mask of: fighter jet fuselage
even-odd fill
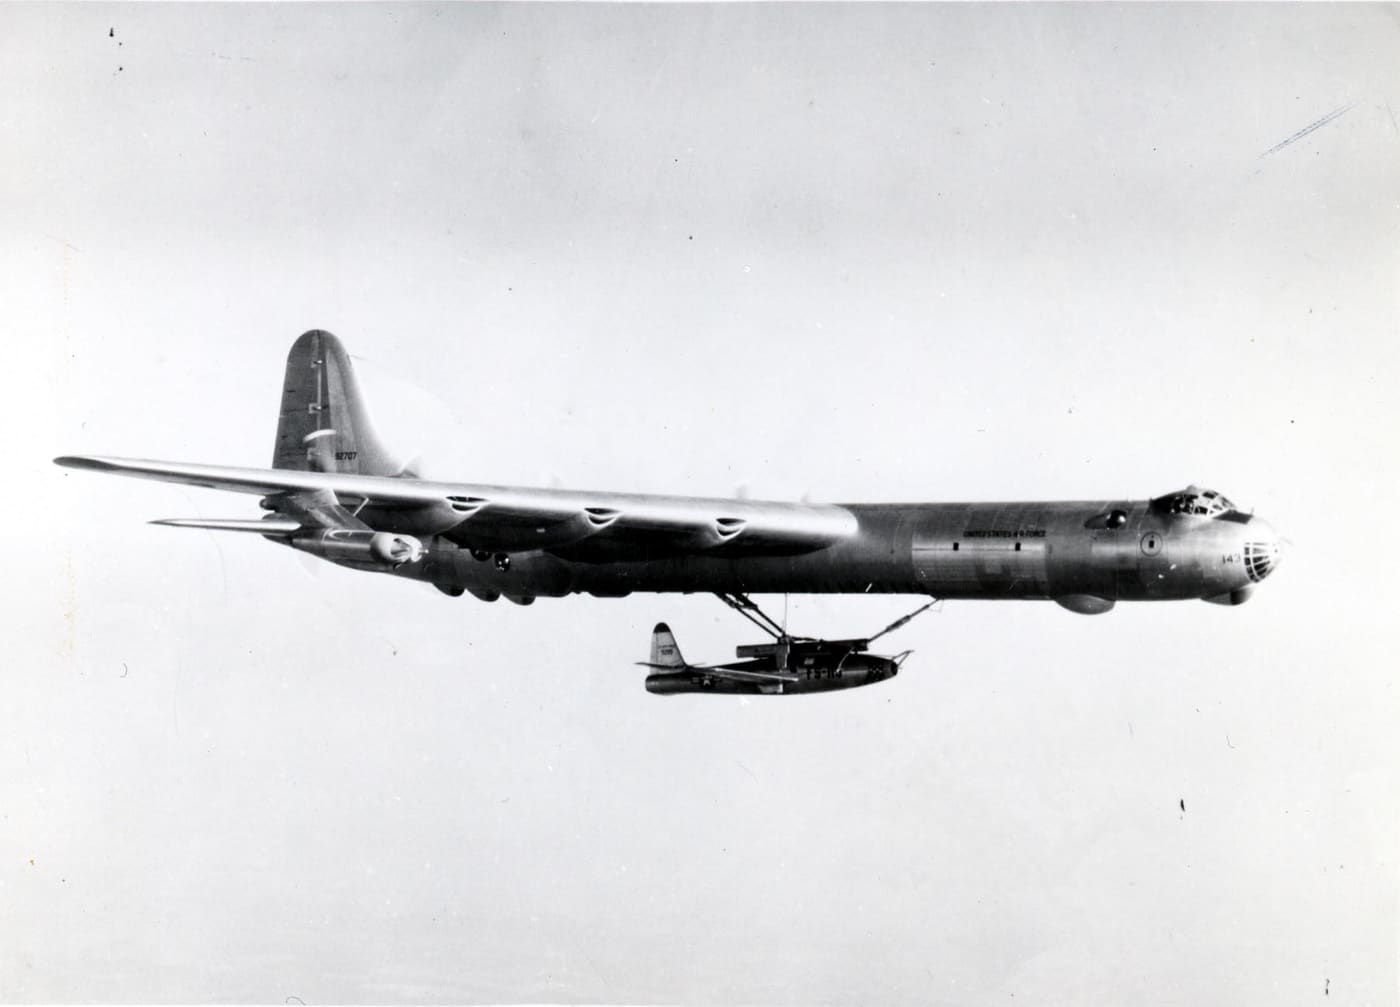
[[[798,695],[842,690],[886,681],[898,674],[899,662],[894,658],[870,654],[842,654],[824,653],[793,643],[785,680],[773,683],[741,680],[724,672],[773,668],[773,662],[761,660],[734,663],[719,670],[704,668],[689,668],[677,671],[657,671],[646,676],[645,685],[648,692],[657,695],[696,693],[755,695]]]
[[[907,623],[932,603],[899,620],[869,639],[829,640],[791,636],[769,619],[746,595],[720,597],[773,637],[771,642],[736,647],[737,662],[694,666],[686,661],[668,624],[658,623],[653,632],[650,659],[642,664],[650,670],[644,683],[648,692],[658,695],[694,693],[757,695],[795,695],[827,692],[874,684],[893,678],[910,651],[888,657],[868,652],[871,641]]]

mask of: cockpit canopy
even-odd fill
[[[1152,501],[1153,508],[1174,515],[1189,515],[1213,517],[1235,510],[1235,505],[1226,497],[1213,490],[1191,486],[1186,489],[1165,495]]]

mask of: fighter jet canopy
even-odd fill
[[[1234,504],[1227,498],[1214,490],[1200,488],[1193,485],[1183,490],[1174,492],[1151,501],[1154,508],[1173,515],[1191,515],[1213,517],[1236,509]]]

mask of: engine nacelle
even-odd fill
[[[378,561],[394,566],[415,562],[423,557],[425,550],[420,540],[405,534],[386,532],[380,532],[373,535],[369,543],[370,554]]]
[[[426,551],[421,541],[413,536],[400,533],[335,529],[304,536],[297,536],[290,541],[293,547],[335,562],[357,565],[394,568],[419,561]]]

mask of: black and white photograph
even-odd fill
[[[1400,1005],[1400,595],[1386,555],[1400,490],[1400,5],[1376,3],[59,3],[0,4],[0,409],[7,450],[0,769],[0,1004]]]

